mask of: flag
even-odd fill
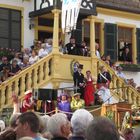
[[[72,30],[76,29],[76,26],[79,13],[81,5],[82,0],[63,0],[62,3],[62,11],[61,20],[63,33],[66,32],[70,32]]]

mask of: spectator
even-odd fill
[[[68,120],[66,115],[62,113],[59,113],[52,115],[48,122],[48,130],[53,136],[52,140],[67,140],[69,135],[71,131],[70,130],[70,122]]]
[[[123,52],[122,51],[122,56],[121,57],[123,62],[124,60],[125,64],[129,64],[133,61],[132,60],[129,48],[127,46]]]
[[[10,76],[10,68],[8,66],[4,66],[6,67],[3,67],[3,73],[1,79],[2,82],[6,81]]]
[[[4,67],[9,67],[9,70],[11,66],[9,62],[8,61],[7,57],[5,56],[3,57],[2,58],[2,64],[0,66],[0,71],[3,71]]]
[[[41,48],[38,53],[39,58],[42,58],[46,56],[47,54],[48,56],[48,52],[46,50],[46,44],[42,44],[41,47]]]
[[[15,129],[16,134],[18,139],[26,136],[31,137],[35,140],[39,139],[40,140],[46,140],[40,136],[37,135],[39,134],[37,134],[39,130],[39,119],[35,113],[31,112],[26,112],[22,114],[18,117],[18,118],[16,122],[16,126],[17,125]]]
[[[15,60],[16,60],[18,65],[22,64],[21,63],[20,54],[18,51],[16,54],[15,52],[15,56],[12,61]]]
[[[75,39],[76,38],[71,37],[70,40],[70,42],[64,46],[67,48],[67,53],[71,55],[76,55],[77,53],[77,45]]]
[[[111,59],[109,54],[108,56],[107,54],[105,62],[106,61],[109,65],[111,68],[112,64]]]
[[[99,44],[97,43],[95,43],[95,48],[96,52],[95,50],[96,56],[100,59],[101,58],[99,50]]]
[[[78,109],[83,108],[85,107],[85,103],[83,99],[80,99],[80,93],[75,93],[72,98],[71,104],[71,108],[73,112],[74,111]]]
[[[29,59],[29,64],[33,64],[39,60],[39,58],[36,52],[34,51],[36,50],[32,50],[32,54],[30,58]]]
[[[102,55],[101,58],[104,62],[106,59],[105,55]]]
[[[49,39],[47,39],[46,42],[46,49],[48,53],[48,54],[52,52],[52,43],[53,43],[51,38]]]
[[[23,58],[25,57],[29,57],[28,58],[31,56],[30,49],[29,48],[25,48],[23,51]]]
[[[10,75],[13,76],[19,72],[21,71],[21,69],[17,63],[17,60],[15,58],[12,62],[11,68]]]
[[[92,113],[91,115],[87,110],[83,109],[79,109],[75,111],[71,119],[72,135],[73,136],[68,139],[71,140],[85,140],[86,138],[86,131],[88,126],[93,119]]]
[[[85,41],[82,41],[81,48],[81,52],[79,53],[83,56],[88,56],[89,54],[89,49]]]
[[[97,118],[95,118],[90,124],[87,130],[87,136],[86,134],[87,140],[119,140],[119,134],[116,127],[115,126],[109,119],[101,117]]]
[[[20,65],[20,67],[22,70],[28,67],[29,65],[30,67],[29,61],[29,57],[23,57],[23,61]]]
[[[116,71],[117,76],[118,76],[124,80],[126,82],[127,82],[126,77],[122,71],[122,67],[121,66],[117,66],[117,73]]]

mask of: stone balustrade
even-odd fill
[[[110,82],[110,87],[111,91],[112,91],[117,94],[121,101],[127,101],[131,104],[134,104],[140,106],[140,95],[136,89],[130,85],[127,85],[124,80],[118,77],[115,73],[115,72],[112,68],[111,69],[109,65],[104,62],[105,61],[98,60],[97,64],[98,62],[97,68],[99,72],[100,66],[103,66],[103,64],[110,73],[112,78],[111,84]]]

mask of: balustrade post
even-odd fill
[[[43,80],[43,64],[40,65],[39,74],[39,82],[40,84]]]
[[[136,97],[138,98],[137,101],[137,105],[140,106],[140,96]]]
[[[5,87],[6,86],[2,87],[1,92],[1,107],[2,109],[5,104],[5,98],[6,100],[5,93]]]
[[[133,104],[137,105],[137,96],[134,92],[132,95],[132,99],[134,100],[132,100]]]
[[[49,72],[49,61],[47,61],[45,65],[44,72],[44,76],[45,76],[44,80],[47,81],[48,76]]]
[[[32,82],[32,78],[31,80],[32,76],[32,74],[33,73],[29,72],[27,78],[27,90],[31,90],[32,86],[31,88]]]
[[[131,105],[132,101],[132,93],[128,88],[128,101]]]
[[[20,88],[20,95],[24,95],[25,89],[25,75],[21,77]]]
[[[37,88],[38,86],[37,82],[37,78],[38,74],[37,76],[38,70],[38,68],[35,68],[34,71],[34,75],[33,80],[34,78],[33,83],[33,88]]]
[[[19,80],[18,78],[15,82],[15,94],[18,95],[19,91]]]
[[[12,84],[11,82],[8,86],[7,93],[6,97],[7,96],[6,98],[8,99],[6,99],[8,104],[12,103],[12,102],[11,98],[13,93],[12,92]]]

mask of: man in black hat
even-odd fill
[[[76,88],[76,92],[81,93],[81,97],[83,100],[84,96],[84,91],[85,85],[84,76],[81,72],[83,68],[83,65],[80,64],[78,68],[78,71],[75,72],[73,76],[74,84],[74,85]]]

